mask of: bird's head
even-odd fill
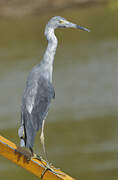
[[[70,22],[68,21],[64,18],[59,16],[54,16],[56,17],[51,18],[49,22],[48,21],[48,26],[49,26],[54,29],[59,28],[74,28],[79,29],[90,32],[90,30],[81,26],[78,25]]]

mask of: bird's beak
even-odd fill
[[[84,27],[80,26],[76,24],[74,24],[70,22],[66,23],[69,25],[67,25],[69,29],[70,26],[70,28],[74,28],[82,30],[89,32],[90,32],[90,30]]]
[[[82,30],[89,32],[90,32],[90,30],[84,27],[77,25],[76,24],[76,28]]]

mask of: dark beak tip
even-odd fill
[[[92,31],[88,29],[80,26],[79,25],[75,26],[77,27],[77,29],[83,30],[89,32],[90,32]]]

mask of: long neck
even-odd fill
[[[51,27],[50,27],[47,25],[45,29],[45,35],[48,41],[48,45],[43,58],[43,63],[47,64],[48,65],[53,65],[54,57],[55,55],[58,42],[56,37],[54,33],[54,29]]]

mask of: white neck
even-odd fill
[[[46,63],[48,65],[53,65],[54,57],[55,55],[58,42],[58,41],[54,33],[54,29],[52,27],[46,26],[45,31],[45,35],[48,41],[48,45],[43,58],[43,63]]]

